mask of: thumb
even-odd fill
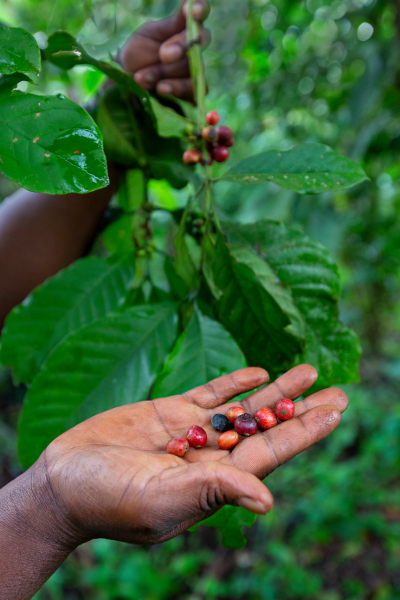
[[[162,473],[162,483],[153,481],[157,488],[156,499],[152,493],[154,506],[154,499],[158,506],[156,510],[158,514],[164,507],[168,507],[168,520],[182,523],[190,519],[202,520],[225,505],[240,506],[252,512],[259,514],[265,514],[271,510],[273,503],[272,494],[256,476],[248,472],[232,466],[212,461],[206,462],[190,463],[177,468],[168,469]],[[159,493],[162,488],[162,494]]]
[[[197,463],[201,471],[200,478],[204,477],[198,499],[200,508],[205,511],[214,510],[227,504],[242,507],[257,514],[265,514],[271,510],[273,505],[273,498],[271,493],[265,485],[255,476],[248,472],[229,465],[224,465],[216,462]],[[196,478],[200,475],[196,473]]]

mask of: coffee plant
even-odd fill
[[[338,270],[326,249],[297,229],[269,219],[243,225],[222,219],[214,204],[220,179],[246,186],[270,182],[301,194],[314,194],[351,187],[368,178],[355,162],[339,155],[323,144],[303,144],[286,151],[270,151],[246,158],[216,178],[212,157],[226,159],[203,129],[207,126],[206,83],[197,24],[192,17],[190,1],[187,27],[190,65],[195,89],[196,110],[187,104],[147,93],[114,60],[95,60],[73,36],[63,30],[50,35],[45,48],[40,49],[34,37],[22,28],[0,27],[0,172],[30,191],[58,194],[90,192],[108,185],[106,158],[121,167],[120,187],[99,235],[96,255],[83,258],[44,283],[8,316],[1,340],[1,362],[12,367],[15,380],[28,386],[19,425],[19,457],[24,468],[28,468],[55,437],[85,419],[115,406],[183,392],[248,364],[266,368],[273,377],[301,362],[315,365],[320,377],[313,389],[357,381],[360,346],[356,335],[339,320],[338,303],[341,291]],[[62,95],[47,96],[19,91],[18,84],[41,70],[41,61],[47,61],[66,71],[78,65],[91,65],[114,82],[99,89],[96,105],[86,110]],[[240,526],[250,526],[256,517],[239,508],[227,507],[203,523],[221,530],[224,545],[240,548],[245,542]],[[149,182],[162,179],[175,189],[188,191],[184,208],[169,210],[150,201]],[[162,248],[155,233],[154,216],[161,211],[166,212],[164,237],[168,241]]]

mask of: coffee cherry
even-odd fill
[[[278,418],[282,421],[290,420],[293,416],[295,411],[295,405],[291,399],[282,399],[277,405],[275,409],[275,413]]]
[[[226,161],[229,157],[229,152],[228,148],[224,146],[219,145],[215,147],[214,147],[212,152],[212,156],[217,162],[221,163]]]
[[[272,410],[268,408],[262,408],[257,411],[255,415],[255,419],[261,429],[265,430],[269,429],[273,427],[277,424],[277,420],[276,416]]]
[[[167,452],[174,455],[179,457],[183,457],[189,449],[189,444],[187,440],[183,438],[174,438],[169,441],[167,445]]]
[[[225,126],[218,126],[217,129],[218,139],[221,144],[225,144],[233,138],[233,132],[229,127]]]
[[[184,152],[183,157],[183,162],[188,165],[194,165],[200,161],[201,155],[197,151],[193,149],[189,149]]]
[[[207,113],[206,118],[207,124],[212,126],[217,124],[219,122],[220,118],[220,117],[217,111],[213,110],[212,110]]]
[[[205,127],[202,131],[202,137],[206,142],[215,143],[218,141],[218,134],[216,129],[211,127]]]
[[[230,430],[232,431],[227,431],[221,434],[218,439],[218,443],[219,447],[223,450],[228,450],[232,448],[237,444],[239,440],[239,436],[237,432]]]
[[[233,136],[231,139],[224,142],[224,145],[229,148],[230,147],[234,146],[235,140]]]
[[[186,436],[190,446],[196,448],[200,448],[205,446],[207,442],[207,435],[206,431],[202,428],[198,426],[193,426],[189,428]]]
[[[255,419],[248,413],[244,413],[237,417],[234,423],[234,428],[239,434],[247,437],[253,435],[257,432],[257,423]]]
[[[227,414],[227,417],[230,423],[234,423],[237,418],[242,414],[246,413],[246,412],[242,407],[238,406],[231,407]]]
[[[211,423],[213,427],[216,431],[223,432],[225,432],[231,429],[231,425],[228,419],[225,415],[220,414],[216,414],[211,418]]]

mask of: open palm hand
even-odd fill
[[[231,452],[220,450],[217,443],[219,435],[211,426],[211,417],[216,413],[226,413],[232,404],[224,404],[229,400],[268,382],[268,374],[261,368],[246,368],[221,377],[181,395],[119,407],[98,415],[78,425],[55,440],[44,453],[47,475],[55,500],[81,541],[96,537],[104,537],[133,543],[150,544],[170,539],[227,504],[238,505],[261,514],[268,512],[272,506],[272,495],[260,480],[280,465],[328,435],[340,423],[340,413],[347,408],[347,397],[341,390],[334,388],[324,390],[296,403],[295,418],[244,440]],[[317,379],[315,368],[301,364],[285,374],[273,383],[253,393],[234,405],[241,405],[253,415],[260,408],[266,406],[273,408],[282,397],[299,398]],[[182,458],[167,454],[166,445],[172,437],[185,437],[190,425],[199,425],[207,431],[208,443],[202,450],[191,450]]]

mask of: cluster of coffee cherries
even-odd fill
[[[208,112],[206,117],[207,125],[200,133],[195,134],[195,138],[198,142],[202,139],[206,142],[206,146],[209,157],[207,161],[205,160],[199,143],[197,145],[197,147],[186,150],[183,155],[183,163],[193,166],[198,163],[211,165],[214,160],[220,163],[225,162],[229,157],[229,148],[234,145],[234,139],[232,130],[229,127],[223,126],[214,127],[218,124],[220,117],[217,111],[212,110]]]
[[[267,430],[277,425],[278,421],[287,421],[294,417],[295,405],[291,399],[282,399],[277,405],[274,411],[267,407],[259,409],[255,414],[254,418],[240,406],[235,406],[229,409],[226,415],[220,414],[216,414],[212,417],[211,422],[213,429],[221,433],[218,440],[219,447],[224,450],[229,450],[236,446],[240,440],[240,436],[248,437],[256,434],[259,428],[263,431]],[[190,447],[197,448],[201,448],[205,446],[207,442],[207,432],[201,427],[196,425],[189,428],[186,438],[175,438],[170,440],[167,445],[167,452],[183,458]]]

